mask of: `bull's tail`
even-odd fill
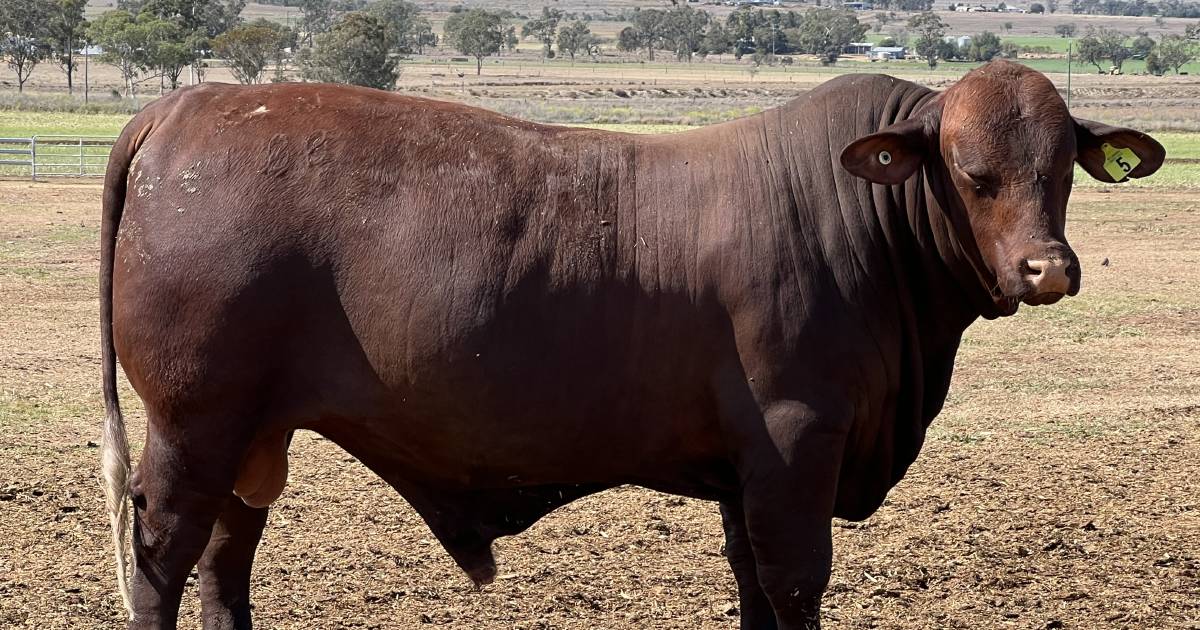
[[[138,115],[126,128],[113,148],[107,167],[102,205],[100,273],[100,311],[102,386],[105,410],[105,418],[101,448],[102,480],[115,550],[118,589],[131,619],[133,612],[127,575],[129,554],[126,543],[129,532],[129,479],[131,470],[129,446],[118,398],[115,349],[113,338],[113,276],[117,234],[123,211],[128,176],[134,154],[149,132],[151,125]]]

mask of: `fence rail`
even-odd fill
[[[27,138],[0,138],[0,176],[27,176],[34,180],[52,177],[98,177],[104,175],[110,151],[115,141],[116,136],[35,135]]]

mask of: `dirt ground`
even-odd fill
[[[1072,203],[1069,234],[1085,266],[1083,294],[1052,307],[1026,309],[1009,320],[979,323],[967,332],[947,409],[935,424],[922,455],[879,513],[862,523],[835,522],[835,570],[823,612],[829,628],[1200,628],[1200,247],[1200,197],[1195,190],[1124,190],[1114,187],[1078,194]],[[624,487],[564,507],[521,536],[497,542],[501,579],[476,593],[402,499],[331,443],[304,433],[295,441],[290,485],[274,508],[253,578],[257,620],[261,628],[689,628],[736,628],[736,594],[725,562],[716,505]],[[107,521],[97,477],[100,405],[96,281],[100,187],[95,183],[0,181],[0,628],[116,628],[124,614],[115,591]],[[145,425],[133,393],[122,389],[134,442],[140,445]],[[198,626],[194,584],[185,599],[183,628]]]

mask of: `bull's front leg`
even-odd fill
[[[814,630],[820,627],[820,602],[831,573],[832,553],[831,524],[843,449],[849,423],[848,414],[826,405],[823,411],[796,401],[773,402],[756,417],[742,419],[745,441],[739,464],[743,487],[742,502],[746,531],[756,564],[758,581],[774,612],[779,630]]]
[[[746,526],[743,507],[740,499],[723,501],[720,508],[725,536],[725,554],[736,579],[738,589],[741,630],[778,630],[775,613],[759,582],[756,563]]]

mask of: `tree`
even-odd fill
[[[1039,2],[1035,2],[1030,5],[1029,13],[1034,14],[1044,14],[1046,10],[1044,5]]]
[[[73,94],[73,78],[76,65],[75,49],[85,38],[88,23],[82,14],[88,0],[55,0],[53,10],[48,27],[50,44],[53,51],[52,56],[66,75],[69,93]]]
[[[1087,34],[1076,42],[1077,46],[1077,51],[1079,59],[1096,67],[1098,71],[1102,73],[1103,69],[1100,62],[1104,60],[1107,52],[1103,44],[1093,31],[1089,30]]]
[[[941,46],[944,40],[945,32],[948,26],[935,12],[927,11],[911,17],[908,23],[908,27],[916,32],[918,37],[914,44],[917,53],[926,60],[931,70],[935,68],[944,51]]]
[[[1156,51],[1151,51],[1147,56],[1145,60],[1146,70],[1147,72],[1156,76],[1161,76],[1166,73],[1169,68],[1164,64]]]
[[[1013,23],[1011,21],[1007,21],[1003,23],[1003,27],[1005,31],[1006,35],[1010,33],[1013,27]]]
[[[144,0],[136,10],[129,9],[132,15],[139,16],[144,13],[175,24],[187,35],[196,35],[204,39],[210,39],[237,25],[241,21],[240,14],[246,4],[246,0]]]
[[[515,51],[519,44],[519,39],[515,26],[509,25],[504,31],[503,43],[504,49],[511,53],[511,52]]]
[[[1132,58],[1137,59],[1145,59],[1157,44],[1151,37],[1144,32],[1139,32],[1137,36],[1130,45],[1130,49],[1132,54]]]
[[[631,51],[642,49],[646,49],[650,61],[654,60],[655,49],[659,47],[663,39],[666,19],[664,11],[653,9],[640,9],[635,11],[631,26],[622,29],[618,35],[618,48]]]
[[[724,54],[729,52],[732,47],[732,41],[728,31],[720,22],[714,20],[707,30],[702,45],[701,55],[718,54]]]
[[[702,50],[705,36],[710,20],[709,14],[704,11],[697,10],[685,5],[680,5],[668,11],[664,17],[663,26],[663,39],[675,52],[677,59],[692,61],[694,55]]]
[[[985,30],[981,33],[973,37],[967,46],[964,55],[968,59],[972,61],[983,62],[989,61],[1001,53],[1001,39],[995,34]]]
[[[144,52],[148,44],[148,33],[134,18],[128,11],[119,9],[105,12],[92,22],[88,30],[88,40],[104,49],[104,53],[100,56],[100,61],[115,65],[123,77],[126,97],[133,95],[137,77],[145,67],[145,57]]]
[[[300,29],[305,35],[305,39],[310,45],[316,36],[328,32],[333,25],[336,14],[334,0],[299,0],[298,4],[301,14]]]
[[[597,40],[586,23],[577,20],[559,29],[557,37],[557,48],[560,55],[567,54],[573,63],[578,53],[592,54],[596,47]]]
[[[306,78],[321,81],[351,84],[385,90],[394,89],[399,73],[397,62],[389,56],[389,36],[383,23],[376,17],[364,12],[352,12],[344,15],[337,20],[327,33],[315,37],[315,51],[305,57],[304,74]]]
[[[16,74],[19,92],[23,92],[23,87],[35,67],[52,54],[50,43],[51,39],[50,23],[55,7],[53,0],[1,0],[0,5],[0,55],[8,66]]]
[[[499,52],[503,37],[503,22],[500,14],[483,9],[472,9],[465,12],[456,13],[447,18],[444,27],[446,40],[460,52],[475,57],[477,64],[477,75],[481,74],[482,59],[487,56]]]
[[[532,36],[543,45],[543,57],[552,57],[551,45],[555,43],[558,25],[564,16],[563,10],[543,6],[541,17],[527,21],[522,28],[522,37]]]
[[[1104,52],[1104,56],[1111,60],[1113,66],[1119,71],[1122,67],[1123,63],[1132,55],[1132,51],[1125,44],[1127,37],[1124,33],[1108,28],[1100,28],[1096,33]]]
[[[388,39],[388,46],[391,51],[404,54],[411,53],[432,44],[428,43],[429,36],[433,35],[431,26],[427,19],[421,16],[419,8],[414,4],[405,0],[378,0],[368,5],[367,12],[378,20],[383,26]]]
[[[164,87],[164,80],[169,80],[172,89],[178,88],[181,71],[199,57],[200,42],[204,40],[203,34],[199,32],[187,33],[177,22],[165,20],[144,12],[136,18],[137,25],[145,31],[145,41],[142,51],[143,67],[157,69],[160,80],[160,95]]]
[[[1188,25],[1185,30],[1185,38],[1193,40],[1200,40],[1200,23]]]
[[[1045,0],[1046,8],[1048,9],[1049,13],[1054,14],[1057,10],[1059,6],[1059,0]]]
[[[1162,37],[1157,47],[1157,51],[1163,66],[1171,68],[1179,75],[1180,68],[1195,59],[1197,55],[1197,42],[1176,34],[1170,34]]]
[[[861,23],[851,11],[825,8],[811,10],[805,16],[798,33],[798,40],[794,42],[801,51],[818,56],[823,64],[834,64],[844,48],[851,42],[861,41],[868,29],[867,25]]]
[[[236,79],[243,84],[253,84],[261,82],[264,69],[271,60],[279,60],[281,50],[285,47],[288,35],[285,27],[266,20],[259,20],[255,22],[235,27],[213,39],[213,49],[216,54],[227,60],[230,69]]]
[[[1059,24],[1054,27],[1054,32],[1063,38],[1073,37],[1076,31],[1076,25],[1072,23],[1065,23],[1063,24]]]

